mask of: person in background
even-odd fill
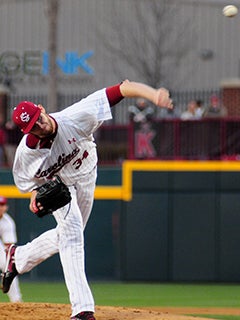
[[[212,95],[210,98],[210,103],[206,110],[205,114],[204,112],[204,117],[209,118],[214,118],[223,117],[227,116],[227,110],[225,106],[222,103],[220,99],[217,95]]]
[[[205,108],[204,108],[202,100],[198,99],[197,101],[196,99],[196,106],[195,115],[197,119],[201,119],[203,117],[205,110]]]
[[[15,223],[11,216],[7,213],[8,207],[6,198],[2,196],[0,196],[0,269],[3,273],[5,268],[6,260],[6,255],[5,251],[7,247],[8,247],[12,244],[17,242],[16,228]],[[17,276],[13,281],[12,285],[8,293],[8,295],[10,302],[22,302],[22,297],[19,285],[19,282]]]
[[[11,168],[13,165],[15,154],[17,147],[22,137],[22,133],[12,120],[10,120],[5,123],[6,140],[5,145],[5,151],[7,166]]]
[[[0,115],[0,167],[5,167],[6,163],[5,147],[6,139],[6,131],[5,131],[3,115],[1,113]]]
[[[197,107],[197,105],[196,100],[192,100],[190,101],[189,101],[187,106],[187,110],[186,110],[182,113],[180,117],[182,121],[183,120],[192,120],[197,119],[196,113]]]
[[[150,106],[149,105],[147,100],[143,98],[138,98],[136,101],[136,105],[132,105],[128,108],[130,120],[132,122],[137,122],[137,123],[141,122],[141,123],[149,121],[153,118],[154,113],[154,109]]]

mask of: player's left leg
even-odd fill
[[[86,180],[83,185],[81,182],[80,182],[75,185],[75,186],[77,190],[77,197],[78,205],[80,209],[82,217],[84,230],[90,216],[93,204],[94,198],[95,185],[96,185],[97,172],[96,168],[94,168]]]
[[[80,188],[78,184],[69,188],[72,196],[71,205],[60,209],[54,213],[56,219],[58,224],[57,228],[59,236],[59,252],[67,287],[69,292],[69,296],[72,307],[72,315],[73,319],[82,319],[77,316],[86,311],[88,315],[93,314],[95,307],[93,296],[86,277],[85,270],[84,234],[83,236],[84,227],[91,210],[95,185],[95,171],[91,175],[87,176],[85,181],[81,180],[82,187]],[[87,190],[87,192],[84,191],[84,197],[91,200],[84,202],[85,212],[88,212],[85,222],[83,222],[83,217],[79,207],[78,199],[78,195],[81,190]]]

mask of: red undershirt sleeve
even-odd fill
[[[106,90],[107,97],[109,101],[109,103],[111,107],[115,105],[121,101],[124,98],[121,93],[120,88],[121,83],[110,87],[107,87]]]
[[[39,138],[38,138],[32,134],[30,132],[27,136],[27,138],[26,143],[29,148],[34,149],[35,149],[39,141]]]

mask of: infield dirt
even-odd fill
[[[235,309],[229,308],[183,308],[185,307],[177,308],[170,307],[158,308],[132,308],[120,307],[100,306],[96,306],[96,311],[95,315],[97,320],[171,320],[205,320],[207,319],[195,316],[193,314],[217,314],[240,315],[240,309],[234,308]],[[55,319],[60,320],[70,320],[70,305],[62,304],[34,303],[0,303],[0,320],[7,320],[11,319],[18,320],[51,320]]]

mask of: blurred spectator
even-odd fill
[[[134,143],[135,147],[134,154],[135,158],[142,159],[150,158],[154,157],[155,153],[155,149],[153,143],[154,138],[156,134],[153,128],[154,124],[153,120],[154,114],[154,108],[149,106],[147,100],[143,99],[144,98],[140,98],[136,100],[136,106],[129,106],[128,110],[129,112],[130,121],[134,124]]]
[[[129,112],[130,121],[137,122],[137,123],[141,122],[142,123],[148,121],[152,119],[154,115],[154,109],[148,105],[148,103],[145,99],[141,98],[138,98],[136,102],[136,107],[135,105],[129,106],[128,110]]]
[[[6,135],[6,131],[5,131],[3,115],[1,113],[0,116],[0,167],[2,167],[6,165],[6,158],[5,151]]]
[[[202,100],[196,100],[196,107],[195,114],[197,119],[201,119],[203,117],[205,110],[205,108],[204,108]]]
[[[190,100],[192,101],[189,101],[187,106],[187,110],[186,110],[182,113],[180,117],[182,121],[183,120],[188,120],[197,119],[196,111],[197,109],[197,104],[195,100]]]
[[[210,98],[210,103],[206,110],[206,111],[204,114],[204,116],[208,118],[219,117],[223,117],[227,116],[227,111],[226,107],[222,104],[220,99],[218,96],[214,95],[213,94]]]
[[[177,108],[175,105],[174,108],[171,109],[163,108],[160,109],[160,107],[157,111],[157,116],[158,118],[167,119],[176,119],[180,118],[180,108]]]
[[[16,226],[14,221],[11,216],[7,213],[8,207],[8,203],[7,198],[4,197],[0,195],[0,270],[4,272],[5,271],[6,259],[6,254],[5,249],[12,244],[17,242]],[[18,278],[15,278],[10,289],[8,293],[9,300],[12,302],[21,302],[22,300],[21,292],[20,290]]]
[[[13,121],[9,120],[10,121],[6,122],[5,127],[6,137],[5,150],[7,165],[10,167],[12,167],[15,155],[16,149],[22,137],[22,134],[18,127],[15,125]]]

